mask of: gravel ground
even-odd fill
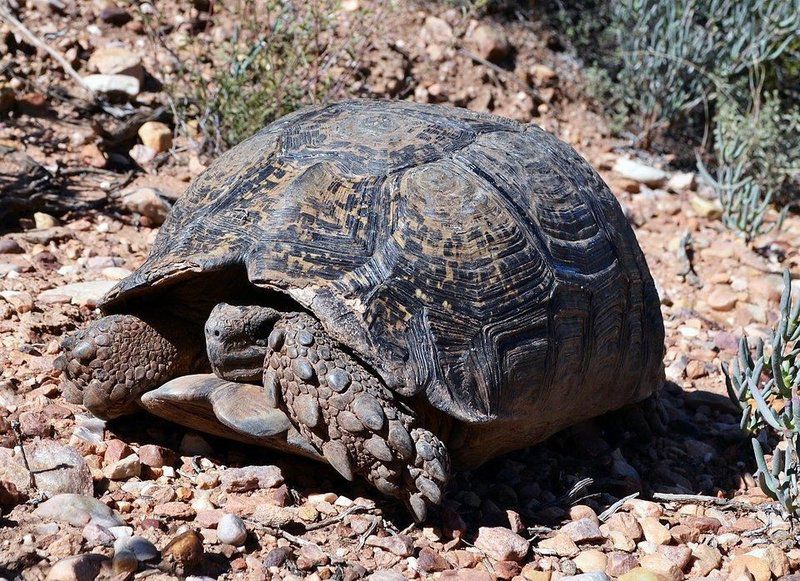
[[[414,525],[400,505],[313,462],[190,432],[152,417],[139,416],[105,424],[62,399],[53,363],[61,337],[99,315],[95,307],[102,294],[141,263],[170,204],[209,161],[185,136],[165,134],[160,121],[135,125],[132,139],[112,145],[107,136],[123,123],[104,111],[88,110],[71,96],[74,83],[51,58],[0,22],[0,66],[0,93],[10,106],[0,106],[0,145],[24,152],[66,186],[79,210],[3,216],[0,245],[0,577],[31,579],[155,578],[320,579],[557,579],[752,579],[791,578],[800,567],[797,530],[755,484],[749,443],[738,430],[738,413],[726,396],[719,364],[735,355],[739,335],[765,336],[776,319],[783,267],[798,271],[800,219],[792,215],[781,233],[757,241],[757,252],[722,227],[707,188],[670,165],[676,156],[652,157],[612,138],[601,115],[581,97],[580,72],[568,53],[556,50],[552,35],[530,21],[502,25],[434,5],[423,12],[412,6],[389,8],[377,2],[343,2],[335,34],[344,36],[358,24],[358,9],[383,16],[361,57],[364,63],[345,94],[445,102],[541,124],[575,146],[603,174],[630,217],[660,290],[667,334],[667,381],[657,408],[624,410],[568,430],[544,443],[455,476],[441,510],[424,526]],[[146,44],[138,12],[85,2],[62,10],[43,2],[16,11],[17,17],[70,60],[81,75],[91,73],[99,58],[130,58],[149,75],[169,76],[168,55]],[[131,102],[141,112],[168,101],[158,87],[144,89]],[[133,172],[120,158],[139,160]]]

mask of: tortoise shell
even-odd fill
[[[205,297],[224,294],[219,285],[239,271],[252,285],[285,295],[318,317],[328,333],[376,371],[394,392],[426,399],[433,407],[470,425],[480,423],[522,430],[520,440],[538,440],[564,426],[649,396],[661,378],[664,334],[657,293],[639,245],[617,201],[599,176],[572,148],[540,128],[461,109],[399,102],[352,101],[301,110],[278,120],[218,158],[175,205],[145,263],[107,295],[103,310],[118,313],[132,296],[154,301],[154,291],[184,281]],[[206,315],[199,299],[188,308]],[[202,278],[215,271],[224,277]]]

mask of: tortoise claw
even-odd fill
[[[262,386],[226,381],[212,374],[197,374],[178,377],[141,396],[141,405],[153,414],[177,423],[215,435],[263,444],[265,439],[287,432],[291,424],[286,414],[272,406]]]

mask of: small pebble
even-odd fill
[[[217,524],[217,532],[218,540],[222,543],[238,546],[243,545],[247,537],[247,530],[242,519],[235,515],[231,514],[224,514]]]

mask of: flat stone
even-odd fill
[[[649,570],[642,567],[637,567],[618,577],[619,581],[666,581],[665,577],[654,571]]]
[[[607,555],[607,560],[606,573],[611,576],[615,577],[619,577],[639,566],[639,560],[637,556],[623,552],[616,552],[616,551]]]
[[[37,489],[50,495],[69,493],[88,496],[93,494],[93,483],[91,473],[82,455],[73,447],[51,440],[40,440],[25,446],[28,462],[34,472]],[[6,480],[13,483],[20,490],[27,490],[29,483],[29,474],[22,461],[11,449],[0,448],[0,480]]]
[[[45,578],[45,581],[89,581],[93,580],[99,576],[102,569],[108,565],[109,561],[108,557],[100,554],[90,553],[78,555],[65,558],[58,561],[53,565]]]
[[[75,305],[95,307],[100,303],[103,296],[115,286],[118,282],[109,280],[99,280],[93,281],[69,284],[46,290],[38,294],[37,300],[46,302],[54,297],[68,297],[70,302]]]
[[[679,568],[668,558],[658,553],[643,555],[640,559],[640,563],[643,568],[652,571],[661,576],[669,581],[681,581],[683,578],[683,574]]]
[[[146,188],[139,188],[123,193],[121,200],[122,205],[129,211],[133,213],[137,213],[148,218],[156,226],[161,225],[165,220],[171,209],[171,205],[168,201],[166,196],[158,189],[145,187]]]
[[[575,543],[602,542],[605,538],[597,523],[587,518],[583,518],[576,521],[571,522],[561,527],[560,531],[570,537]]]
[[[141,87],[140,81],[136,78],[128,75],[110,74],[92,74],[83,77],[83,81],[91,90],[95,92],[108,94],[113,93],[121,93],[133,97],[139,94]]]
[[[381,537],[376,535],[372,535],[365,540],[367,545],[379,547],[384,549],[395,555],[402,557],[407,557],[411,555],[414,547],[412,539],[406,535],[390,535],[385,537]]]
[[[68,493],[57,495],[41,504],[35,509],[34,514],[42,519],[69,523],[76,526],[84,526],[90,522],[106,528],[115,527],[124,525],[122,518],[114,511],[100,501],[92,497]]]
[[[178,501],[173,501],[157,505],[153,508],[153,514],[178,519],[191,519],[196,515],[196,511],[188,504]]]
[[[592,549],[583,551],[572,559],[579,572],[586,573],[605,572],[607,567],[607,557],[602,551],[595,549]]]
[[[652,187],[657,187],[663,185],[669,177],[665,171],[631,159],[620,157],[616,161],[613,167],[613,171],[625,178],[640,182]]]
[[[656,517],[645,517],[638,520],[641,526],[646,540],[656,545],[660,545],[667,544],[671,541],[672,537],[667,527],[660,523]]]
[[[144,81],[145,72],[142,63],[141,57],[129,48],[114,46],[97,48],[90,57],[87,64],[89,68],[101,74],[108,75],[125,75],[133,77],[137,79],[141,85]]]
[[[220,472],[220,481],[225,490],[229,492],[242,492],[259,489],[268,489],[275,488],[283,484],[284,480],[280,468],[270,465],[263,466],[250,466],[239,468],[229,468]]]
[[[475,546],[483,551],[492,558],[501,561],[508,560],[518,562],[522,560],[527,555],[529,548],[529,541],[505,527],[480,527],[475,542]]]
[[[110,464],[103,468],[103,473],[109,480],[126,480],[140,475],[141,471],[141,464],[136,454],[131,454],[126,457]]]
[[[688,516],[682,520],[682,524],[695,530],[701,534],[716,534],[723,524],[716,518],[704,516]]]
[[[538,548],[547,552],[552,553],[560,557],[570,557],[578,553],[578,548],[574,541],[567,535],[563,533],[557,533],[555,536],[550,538],[539,541]]]
[[[734,577],[747,573],[753,576],[754,581],[770,581],[772,574],[769,562],[762,558],[747,554],[735,556],[730,565],[730,575]]]
[[[714,310],[726,312],[731,310],[735,307],[739,296],[728,287],[722,286],[715,286],[707,296],[706,300],[708,305]]]

